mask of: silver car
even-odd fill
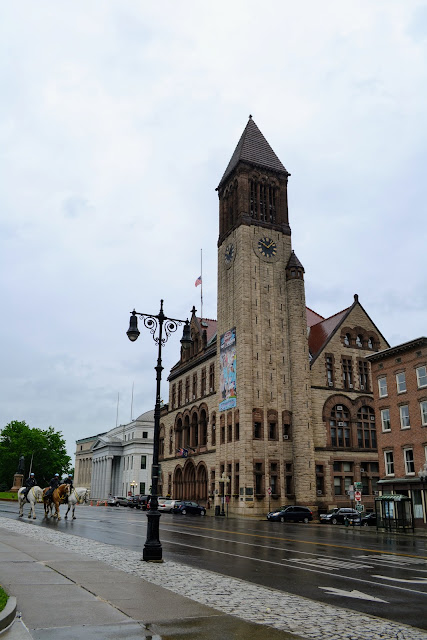
[[[158,510],[160,512],[167,512],[172,513],[174,509],[174,507],[181,503],[181,500],[167,499],[159,499]]]

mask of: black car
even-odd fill
[[[179,513],[183,515],[190,514],[197,514],[203,516],[206,514],[206,508],[200,505],[195,502],[187,501],[181,501],[173,507],[173,513]]]
[[[331,523],[335,525],[340,524],[346,524],[347,521],[350,525],[360,524],[360,515],[358,511],[354,509],[350,508],[336,508],[326,514],[320,514],[320,522],[324,524]]]
[[[151,496],[147,495],[136,495],[128,498],[127,504],[131,508],[146,510],[149,501]]]
[[[313,518],[312,512],[309,508],[302,506],[285,506],[278,509],[267,514],[267,519],[271,521],[290,522],[302,522],[306,523],[310,522]]]
[[[361,518],[361,523],[360,521],[361,526],[376,526],[377,520],[376,515],[377,514],[373,512],[367,514]]]

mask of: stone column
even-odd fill
[[[108,498],[108,496],[111,492],[112,480],[112,466],[113,456],[109,455],[108,457],[107,455],[106,466],[106,483],[105,487],[106,493],[106,498]]]

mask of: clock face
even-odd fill
[[[231,264],[232,261],[234,257],[235,251],[235,249],[234,244],[230,243],[231,244],[228,244],[225,250],[224,256],[226,264]]]
[[[277,252],[277,245],[271,238],[264,236],[258,240],[257,247],[260,254],[264,257],[271,258],[275,256]]]

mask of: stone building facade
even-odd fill
[[[305,307],[305,270],[292,249],[287,190],[289,174],[251,117],[217,188],[219,199],[218,281],[217,321],[198,318],[194,309],[191,321],[193,348],[189,353],[182,351],[180,360],[170,372],[169,401],[161,413],[160,454],[162,467],[160,493],[217,505],[222,495],[226,495],[229,511],[244,515],[262,515],[269,508],[286,504],[303,504],[322,509],[349,503],[346,492],[353,481],[363,480],[372,503],[378,467],[370,367],[364,356],[369,352],[386,348],[388,344],[355,297],[352,306],[327,319]]]
[[[427,458],[427,337],[422,337],[388,349],[380,351],[367,357],[372,367],[375,412],[379,424],[378,435],[379,465],[380,475],[379,488],[383,494],[402,494],[412,498],[415,526],[420,527],[427,527],[427,496],[426,492]]]
[[[76,452],[74,485],[90,488],[92,499],[106,500],[110,494],[117,496],[126,496],[130,494],[148,494],[151,489],[151,474],[153,451],[154,421],[154,411],[150,410],[126,425],[119,425],[107,432],[91,437],[76,441]]]

